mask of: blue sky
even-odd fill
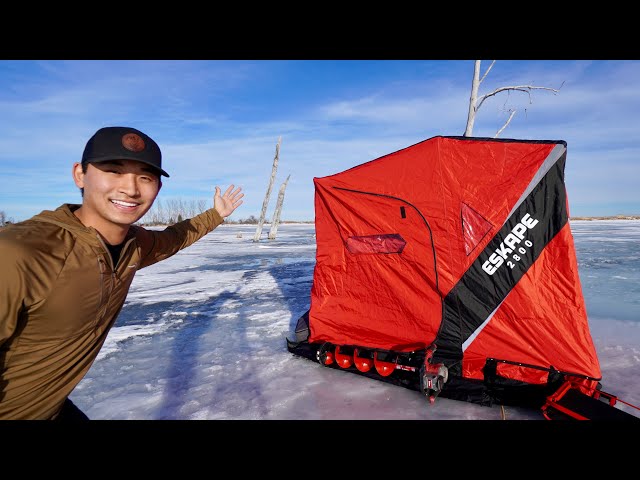
[[[280,185],[290,175],[281,218],[285,220],[314,220],[314,178],[330,175],[437,135],[463,135],[466,125],[474,60],[0,60],[0,210],[16,222],[64,203],[81,203],[81,197],[71,178],[72,162],[79,161],[86,141],[99,128],[112,125],[133,126],[153,137],[163,150],[163,168],[170,173],[159,196],[160,200],[211,200],[214,186],[240,185],[245,193],[244,203],[231,218],[259,217],[271,173],[276,144],[282,138],[276,181],[271,194],[267,217],[270,221]],[[568,147],[566,178],[571,216],[640,215],[640,60],[498,60],[481,86],[479,94],[507,85],[532,85],[561,89],[557,94],[544,90],[500,95],[485,102],[477,114],[473,135],[493,137],[508,118],[510,108],[518,111],[499,138],[566,140]],[[492,60],[482,61],[483,73]]]

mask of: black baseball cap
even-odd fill
[[[146,134],[134,128],[117,126],[115,127],[105,127],[100,129],[90,138],[85,147],[82,157],[82,163],[96,163],[113,160],[133,160],[145,163],[157,169],[163,176],[170,177],[161,167],[162,157],[158,144]]]

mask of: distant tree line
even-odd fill
[[[195,216],[203,212],[209,208],[208,202],[204,199],[198,200],[192,200],[188,202],[181,199],[172,199],[164,200],[157,198],[152,207],[137,223],[150,226],[161,225],[173,224]]]
[[[188,202],[180,199],[174,200],[174,199],[163,201],[160,199],[156,199],[155,203],[146,215],[140,219],[137,223],[141,225],[153,226],[164,225],[171,225],[196,215],[203,212],[209,208],[206,200],[192,200]],[[248,218],[241,218],[235,219],[231,216],[226,218],[225,223],[232,224],[248,224],[257,225],[260,220],[251,214]],[[0,210],[0,227],[13,223],[16,223],[12,217],[8,217],[5,212]]]
[[[5,212],[4,211],[0,211],[0,227],[2,227],[6,225],[11,223],[15,223],[12,217],[7,217]]]
[[[249,217],[245,219],[241,218],[236,220],[229,217],[225,220],[225,223],[242,224],[258,224],[259,221],[260,220],[253,215],[250,215]]]
[[[150,226],[169,225],[179,222],[197,215],[210,208],[207,200],[197,200],[185,201],[181,199],[174,199],[162,200],[157,198],[152,207],[138,222],[138,224]],[[258,224],[259,220],[253,214],[246,218],[233,219],[232,216],[226,218],[225,223],[238,224]]]

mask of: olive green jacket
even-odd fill
[[[157,231],[137,226],[130,227],[118,262],[115,266],[103,240],[94,228],[84,226],[72,212],[81,205],[63,204],[54,211],[46,210],[28,220],[0,228],[0,419],[50,419],[56,416],[65,400],[89,369],[99,352],[124,303],[136,271],[169,257],[200,239],[223,222],[223,218],[212,208],[194,217]]]

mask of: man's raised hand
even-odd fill
[[[221,189],[217,186],[215,187],[214,202],[214,207],[223,218],[228,217],[239,206],[243,203],[242,198],[244,195],[241,191],[241,187],[234,188],[232,183],[221,196]]]

